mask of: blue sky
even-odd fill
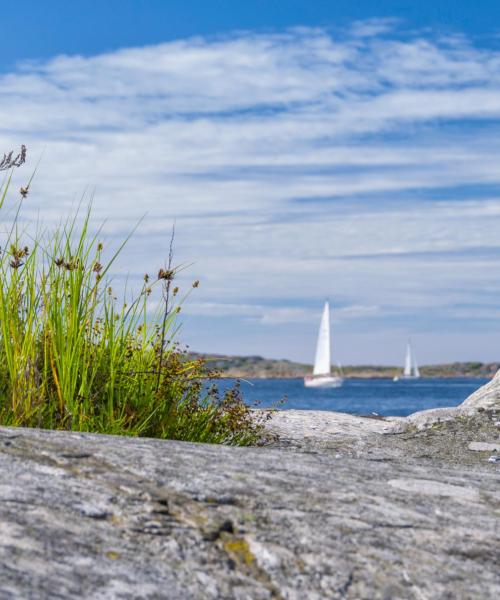
[[[475,36],[477,43],[491,43],[491,36],[497,34],[491,24],[500,23],[500,3],[496,0],[392,0],[259,0],[236,2],[229,0],[73,0],[26,0],[9,11],[0,41],[3,68],[10,67],[19,60],[34,59],[46,59],[60,53],[91,55],[115,50],[124,47],[148,45],[191,36],[215,36],[239,30],[248,30],[264,32],[302,26],[335,29],[348,26],[352,21],[379,18],[402,18],[408,28],[431,29],[436,33],[460,32]]]
[[[5,149],[27,143],[32,163],[44,152],[26,214],[52,222],[67,213],[86,189],[95,189],[95,220],[107,219],[105,233],[110,246],[147,213],[115,276],[139,281],[145,271],[154,272],[167,249],[168,233],[175,218],[177,230],[176,255],[179,261],[192,264],[180,283],[200,278],[201,286],[184,307],[182,338],[195,350],[311,360],[322,301],[329,296],[334,308],[334,358],[344,363],[393,363],[401,361],[407,336],[411,334],[420,363],[471,359],[499,360],[500,336],[500,27],[500,5],[496,2],[383,2],[370,2],[76,2],[26,2],[9,15],[9,30],[0,42],[2,61],[0,80],[0,136]]]

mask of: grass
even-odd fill
[[[105,264],[102,245],[97,236],[91,234],[89,209],[80,224],[76,216],[46,235],[38,233],[33,237],[20,230],[20,214],[30,192],[31,179],[21,190],[17,201],[10,199],[12,171],[24,163],[25,148],[18,156],[6,155],[0,165],[7,176],[0,188],[0,216],[8,207],[14,215],[0,243],[0,424],[7,425],[59,429],[242,445],[258,443],[264,436],[263,416],[259,417],[244,404],[237,386],[221,395],[214,384],[219,374],[208,369],[202,360],[189,360],[176,341],[179,309],[187,294],[182,297],[176,282],[178,271],[173,265],[172,239],[166,264],[154,279],[145,276],[141,289],[132,301],[119,303],[110,285],[109,270],[119,257],[127,239]],[[149,307],[154,293],[160,296],[158,313],[151,318]]]

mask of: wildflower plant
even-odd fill
[[[31,180],[21,189],[14,217],[0,241],[0,423],[7,425],[61,429],[232,444],[251,444],[264,440],[264,416],[258,416],[244,404],[237,386],[221,395],[211,383],[219,377],[218,373],[207,369],[202,359],[191,360],[177,343],[178,313],[189,292],[182,294],[176,280],[179,270],[173,263],[173,232],[166,266],[159,269],[156,280],[144,275],[142,287],[132,301],[119,303],[111,286],[109,270],[118,258],[128,238],[106,262],[103,253],[103,245],[90,229],[90,207],[80,224],[76,214],[48,236],[39,234],[33,238],[20,231],[20,213],[31,185]],[[24,145],[20,153],[4,155],[0,169],[8,173],[0,189],[0,213],[5,210],[13,169],[20,167],[27,159]],[[149,308],[152,294],[161,296],[157,313],[152,319]],[[191,289],[199,286],[196,280]]]

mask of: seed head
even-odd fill
[[[29,249],[26,245],[24,248],[18,248],[12,244],[10,249],[10,253],[12,257],[12,260],[10,264],[12,268],[19,268],[23,264],[20,259],[25,258],[29,253]]]
[[[20,153],[15,157],[13,157],[13,151],[7,154],[4,154],[2,159],[0,159],[0,171],[6,170],[13,167],[19,167],[25,162],[26,158],[26,146],[22,144]]]
[[[162,279],[163,280],[170,281],[174,279],[174,271],[170,269],[165,269],[161,268],[158,273],[158,280]]]
[[[11,260],[9,264],[13,269],[17,269],[21,267],[24,263],[17,258]]]
[[[71,271],[76,270],[80,265],[80,260],[77,256],[77,258],[70,257],[70,261],[64,263],[64,266],[66,270]]]

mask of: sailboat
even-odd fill
[[[393,379],[393,381],[398,381],[401,379],[405,380],[412,379],[416,379],[420,378],[420,374],[419,370],[414,353],[413,353],[411,344],[411,340],[409,338],[407,345],[404,370],[401,376],[396,375]]]
[[[343,377],[331,375],[330,344],[330,312],[328,300],[326,301],[324,307],[319,330],[316,351],[313,374],[309,375],[304,378],[304,383],[306,387],[323,388],[327,388],[340,387],[343,382]]]

